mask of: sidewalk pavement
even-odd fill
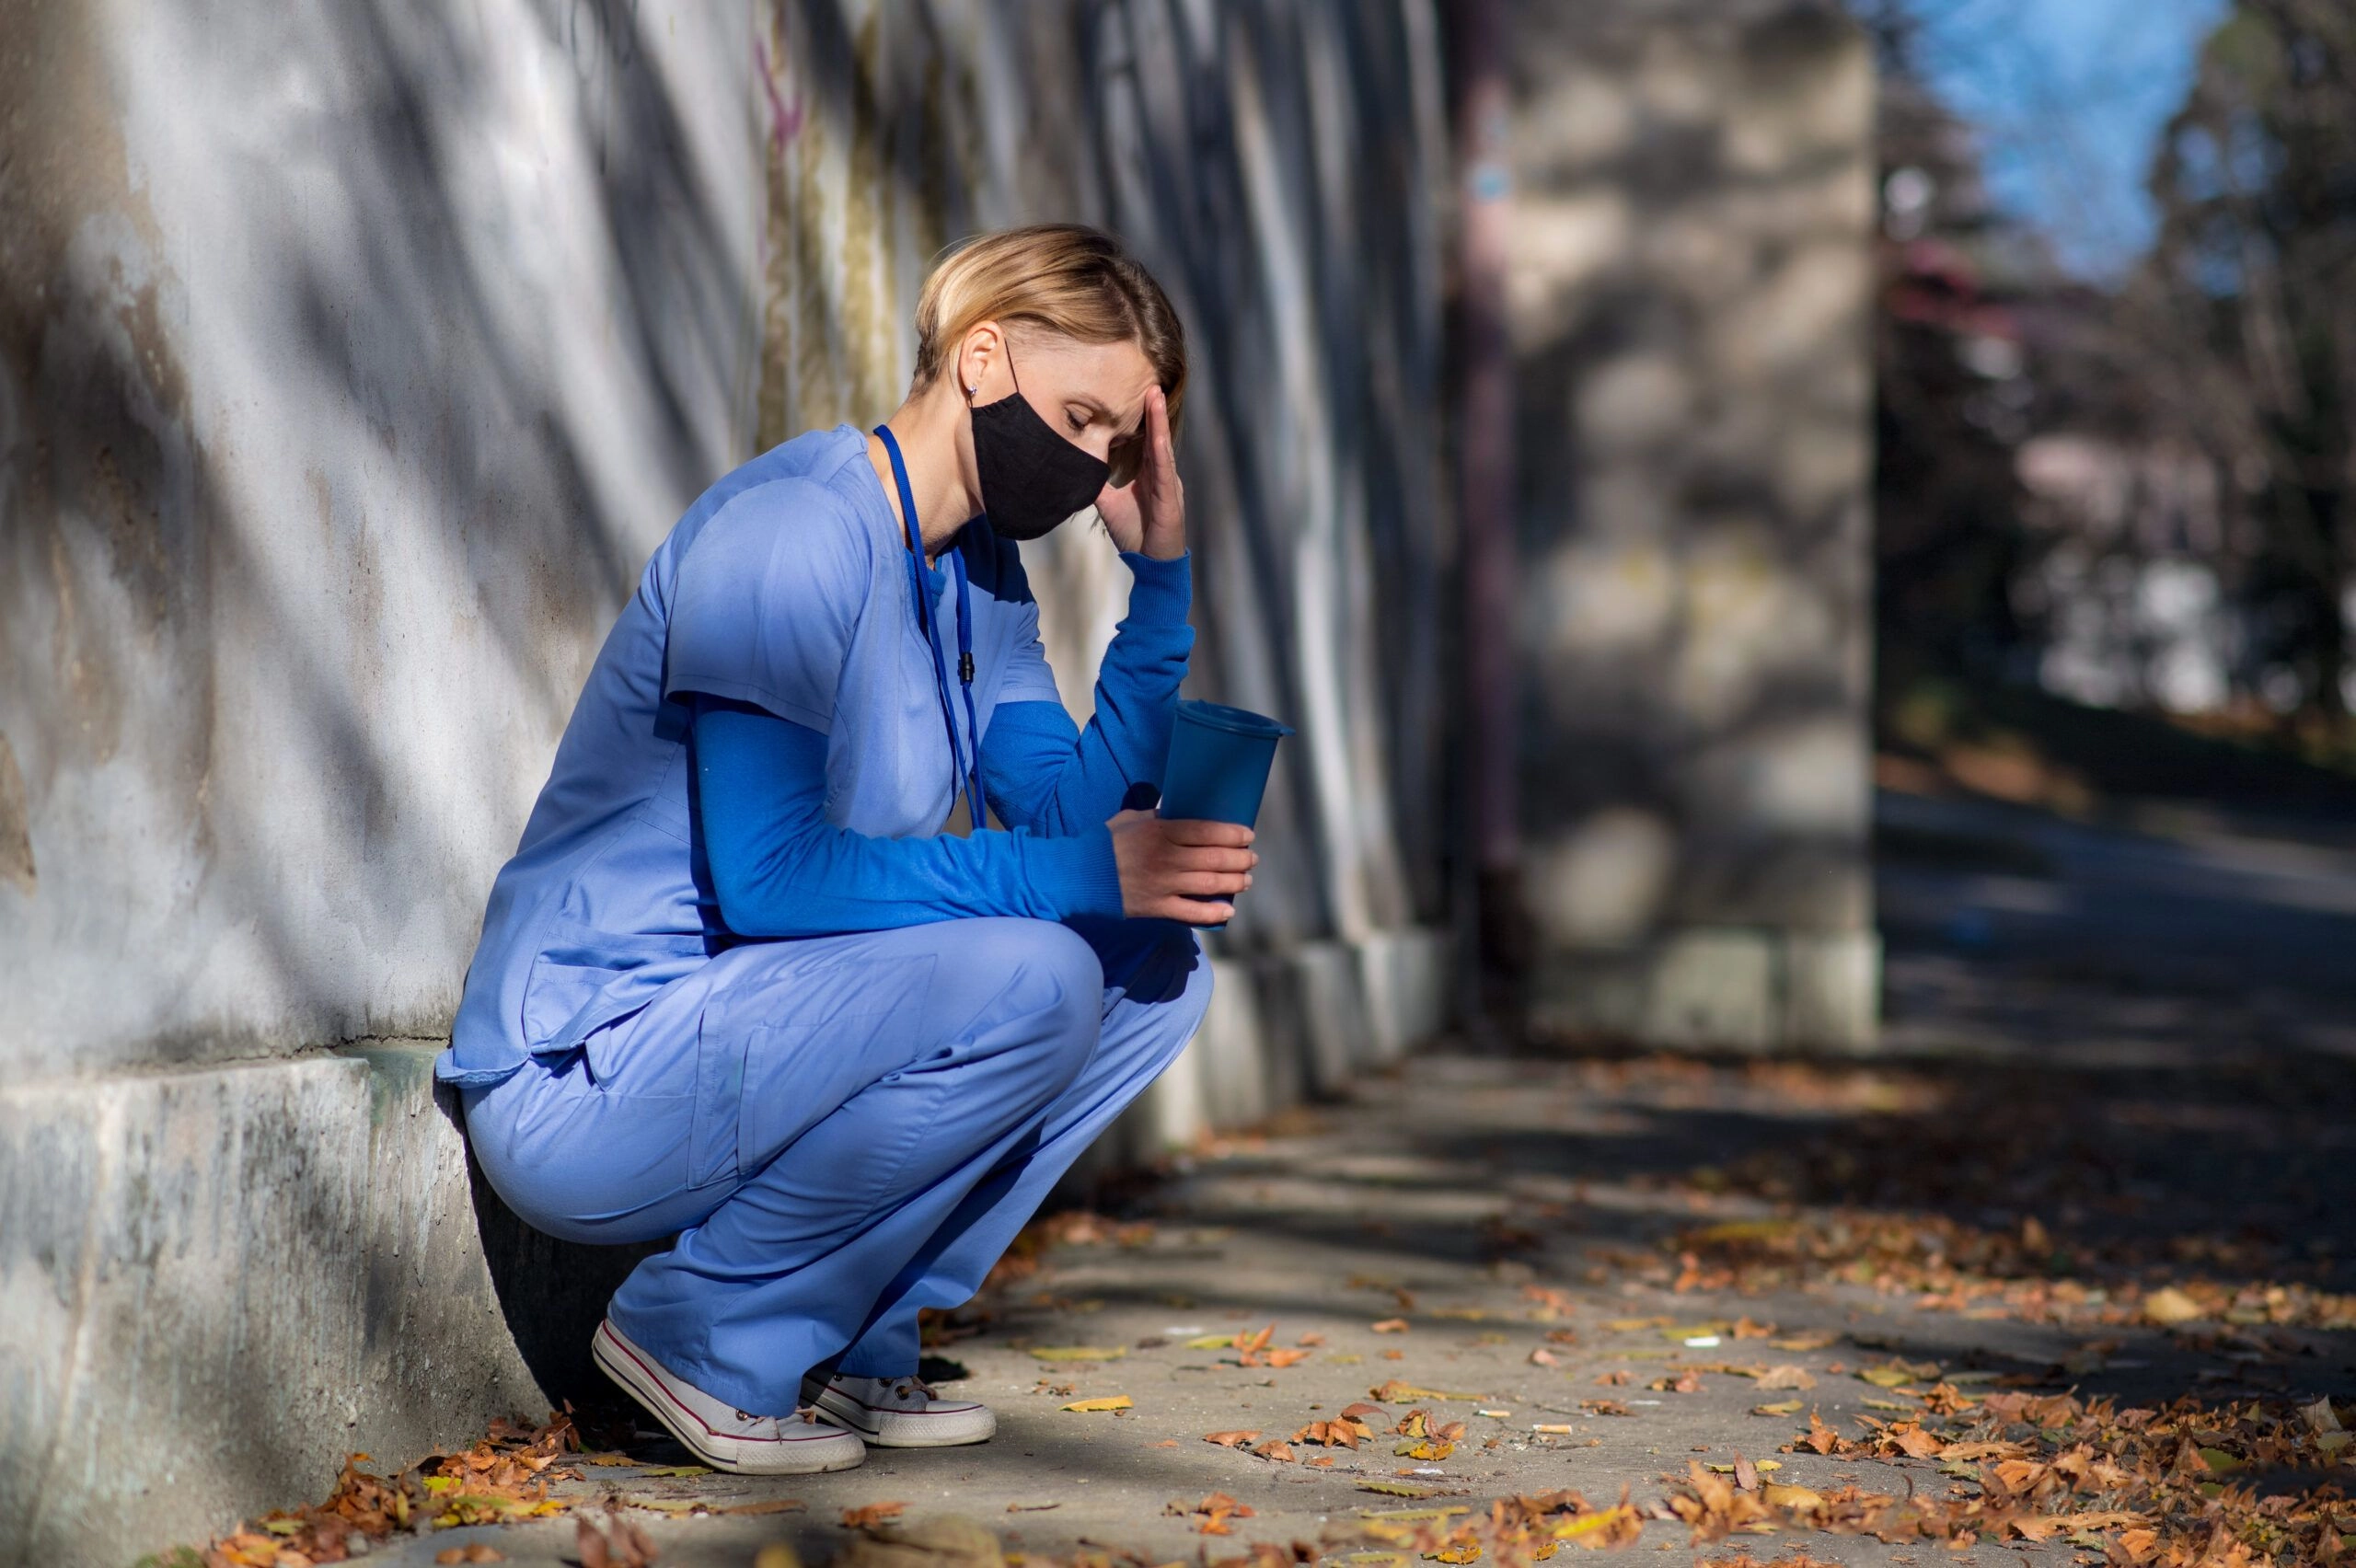
[[[992,1562],[991,1551],[1110,1564],[1327,1556],[1365,1565],[1515,1561],[1605,1541],[1680,1560],[1926,1563],[2188,1561],[2255,1539],[2293,1554],[2356,1524],[2322,1482],[2356,1480],[2355,1451],[2327,1431],[2356,1393],[2355,1220],[2328,1196],[2350,1156],[2350,1064],[2322,1057],[2255,1060],[2209,1047],[2122,1064],[2108,1046],[2075,1063],[2058,1046],[1999,1060],[1823,1065],[1668,1058],[1418,1058],[1334,1104],[1198,1152],[1103,1216],[1051,1216],[936,1349],[952,1392],[992,1403],[1001,1430],[984,1447],[876,1451],[852,1472],[766,1481],[692,1472],[668,1440],[629,1435],[553,1488],[603,1527],[609,1496],[669,1565],[844,1562],[891,1568]],[[480,1542],[519,1565],[583,1560],[577,1516],[393,1537],[372,1559],[418,1568]]]

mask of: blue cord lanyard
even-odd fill
[[[945,656],[938,638],[933,634],[918,543],[921,535],[911,487],[898,443],[886,425],[878,425],[874,432],[885,446],[897,489],[906,530],[910,583],[918,622],[932,657],[938,697],[956,774],[966,790],[972,829],[978,832],[987,825],[987,804],[978,772],[978,734],[972,688],[976,666],[972,651],[972,623],[969,582],[961,549],[946,551],[955,586],[959,679],[963,693],[967,735],[973,739],[974,762],[968,766],[949,698]]]

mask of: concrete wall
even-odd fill
[[[1866,42],[1831,0],[1519,0],[1515,8],[1517,212],[1512,308],[1519,375],[1524,603],[1526,883],[1537,928],[1537,1013],[1563,1029],[1709,1046],[1863,1045],[1873,1038],[1879,978],[1869,878],[1869,525],[1874,80]]]
[[[1170,286],[1192,329],[1197,370],[1182,452],[1204,573],[1198,690],[1299,722],[1262,826],[1271,863],[1218,951],[1219,1008],[1196,1047],[1119,1129],[1129,1154],[1274,1108],[1397,1051],[1440,1020],[1441,677],[1436,396],[1438,63],[1426,6],[708,0],[347,0],[265,7],[35,0],[0,11],[0,1560],[105,1564],[320,1489],[352,1447],[398,1463],[580,1377],[579,1341],[628,1255],[556,1249],[486,1202],[424,1069],[447,1022],[492,873],[514,842],[591,657],[651,548],[702,485],[770,440],[894,406],[912,352],[906,318],[929,255],[967,229],[1073,215],[1122,228]],[[1079,708],[1122,594],[1103,539],[1068,528],[1037,553],[1057,674]]]

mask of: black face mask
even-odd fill
[[[1057,432],[1020,392],[1018,377],[1015,393],[989,404],[971,407],[975,452],[982,502],[993,531],[1001,537],[1020,541],[1040,538],[1072,514],[1093,503],[1110,477],[1110,466]]]

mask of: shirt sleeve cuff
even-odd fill
[[[1118,870],[1108,827],[1100,824],[1080,835],[1053,837],[1026,836],[1024,866],[1034,887],[1052,905],[1059,917],[1084,915],[1119,917],[1124,913]]]
[[[1134,576],[1127,614],[1128,621],[1143,625],[1184,626],[1187,621],[1191,598],[1191,550],[1169,560],[1153,558],[1141,552],[1122,552],[1122,559],[1129,565]]]

